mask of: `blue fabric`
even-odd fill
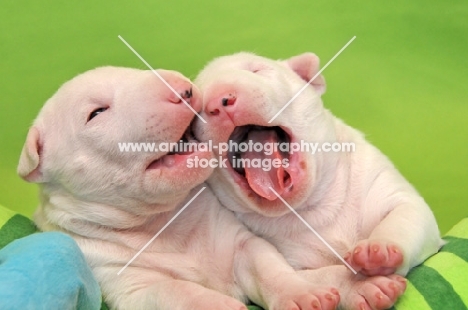
[[[99,286],[76,243],[70,236],[57,232],[37,233],[15,240],[0,250],[0,309],[4,310],[51,309],[63,310],[72,309],[80,309],[87,310],[100,309],[101,303],[101,294]]]

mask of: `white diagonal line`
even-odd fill
[[[332,253],[340,259],[354,274],[358,274],[331,246],[327,243],[325,239],[324,239],[303,219],[286,201],[271,187],[269,187],[272,192],[293,212],[316,236],[332,251]]]
[[[348,47],[356,37],[355,35],[351,40],[349,40],[347,44],[343,47],[342,47],[338,53],[336,53],[334,57],[328,61],[326,65],[317,73],[309,80],[309,82],[304,85],[287,103],[267,122],[270,123],[289,106],[289,104],[301,94],[317,76],[319,76],[336,58],[336,57],[340,55],[342,51]]]
[[[178,98],[182,100],[182,101],[199,119],[205,123],[207,122],[190,106],[190,104],[185,101],[176,90],[174,90],[170,84],[165,81],[162,77],[156,70],[151,67],[149,63],[145,61],[145,59],[141,56],[139,54],[122,36],[118,35],[118,37],[135,55],[153,72],[170,90],[176,94]]]
[[[151,244],[168,226],[186,209],[197,197],[202,191],[206,189],[206,187],[202,187],[199,192],[186,203],[183,208],[182,208],[172,217],[170,221],[163,226],[157,233],[157,234],[150,239],[143,247],[139,252],[135,254],[131,260],[117,273],[118,276],[122,272]]]

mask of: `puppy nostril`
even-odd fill
[[[224,106],[233,105],[235,102],[236,101],[236,97],[231,97],[227,98],[222,98],[222,105]]]
[[[169,97],[169,101],[173,103],[178,104],[182,102],[182,99],[180,98],[183,98],[183,93],[181,93],[178,95],[174,94],[176,93],[171,93]]]
[[[220,113],[219,109],[215,109],[209,112],[211,115],[218,115]]]
[[[192,97],[193,95],[192,88],[188,89],[190,90],[186,90],[180,94],[181,97],[185,99],[188,99]]]
[[[187,96],[187,91],[184,92],[186,93],[181,93],[179,94],[180,98],[178,96],[177,100],[178,101],[174,103],[182,103],[180,102],[184,101],[189,104],[190,104],[190,97]]]

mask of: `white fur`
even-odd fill
[[[269,309],[288,309],[297,304],[317,300],[311,292],[313,287],[296,274],[274,247],[251,233],[237,220],[233,213],[222,207],[210,190],[206,189],[122,273],[117,275],[118,271],[199,191],[212,170],[197,168],[187,169],[186,162],[190,157],[213,158],[211,152],[197,152],[186,155],[177,155],[175,164],[163,164],[153,169],[148,168],[153,162],[167,155],[162,152],[119,152],[117,142],[176,142],[183,134],[195,115],[151,72],[125,68],[103,67],[85,73],[66,83],[44,106],[29,132],[19,163],[18,172],[26,180],[40,184],[41,202],[34,218],[41,230],[59,230],[71,234],[82,249],[100,284],[107,302],[114,309],[246,309],[240,301],[251,300]],[[200,93],[186,78],[177,72],[158,70],[162,77],[175,89],[182,94],[193,87],[193,96],[185,99],[197,110],[201,109]],[[101,107],[109,108],[89,121],[90,113]]]
[[[418,265],[429,256],[437,252],[442,244],[435,219],[430,209],[413,187],[405,180],[386,157],[366,140],[361,133],[345,124],[324,108],[320,96],[325,90],[325,80],[319,75],[271,124],[267,123],[299,90],[313,76],[318,72],[318,57],[309,53],[293,57],[285,61],[275,61],[247,53],[240,53],[216,59],[207,65],[200,73],[195,82],[200,88],[204,97],[202,115],[208,123],[195,122],[196,137],[202,140],[212,140],[216,143],[226,142],[236,126],[252,125],[271,126],[280,126],[292,135],[293,141],[324,142],[354,142],[356,147],[353,153],[301,153],[297,155],[295,170],[296,180],[291,190],[284,193],[283,197],[342,257],[362,240],[382,242],[398,245],[403,253],[404,260],[397,273],[404,276],[411,267]],[[224,205],[235,212],[238,216],[252,231],[274,244],[296,270],[308,270],[307,277],[313,281],[330,285],[339,285],[345,291],[352,282],[352,275],[312,232],[278,199],[270,201],[254,194],[230,168],[217,168],[208,182]],[[236,97],[235,103],[227,106],[221,105],[221,98]]]

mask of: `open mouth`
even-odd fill
[[[184,159],[197,151],[196,145],[200,142],[194,137],[191,124],[190,124],[182,135],[177,141],[178,142],[171,143],[172,148],[170,152],[163,156],[153,161],[148,165],[147,169],[157,169],[163,167],[171,167],[182,161],[186,161]]]
[[[259,196],[268,200],[272,201],[278,198],[276,194],[282,195],[292,189],[294,173],[289,168],[290,162],[295,156],[288,152],[291,141],[291,137],[285,130],[278,126],[270,127],[251,125],[247,125],[235,128],[229,139],[230,148],[228,152],[227,157],[233,171],[241,180],[246,181],[248,187]]]

